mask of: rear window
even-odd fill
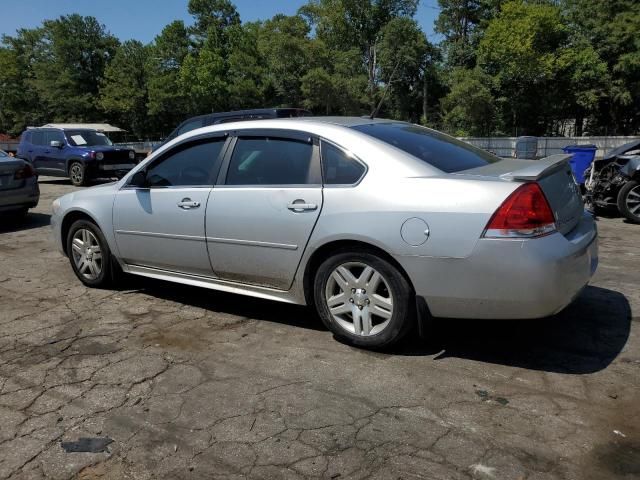
[[[412,124],[395,122],[358,125],[353,128],[396,147],[433,166],[447,173],[462,171],[483,166],[500,161],[501,159],[489,153],[442,133]]]

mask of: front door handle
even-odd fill
[[[194,209],[200,207],[200,202],[194,201],[193,201],[189,198],[185,198],[181,200],[183,201],[178,202],[177,205],[178,207],[183,209],[186,210]]]
[[[287,206],[288,209],[295,212],[310,211],[316,210],[318,208],[318,204],[307,203],[303,200],[299,199],[294,201]]]

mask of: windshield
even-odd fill
[[[111,146],[112,144],[111,140],[103,133],[91,130],[66,130],[65,133],[69,142],[73,146],[78,146],[82,147],[87,146]]]
[[[478,148],[439,132],[416,125],[400,122],[390,122],[388,123],[376,123],[352,126],[352,128],[392,145],[445,172],[450,173],[480,167],[491,163],[500,162],[500,158]]]
[[[5,152],[1,150],[0,151],[0,157],[8,157],[9,155]]]

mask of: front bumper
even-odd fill
[[[36,176],[31,179],[26,179],[24,188],[0,191],[0,212],[12,211],[24,208],[32,208],[36,207],[39,201],[40,193]]]
[[[557,313],[573,301],[587,284],[595,272],[598,262],[597,228],[591,215],[585,213],[580,223],[567,235],[556,233],[541,238],[524,240],[480,239],[471,255],[465,258],[442,258],[397,256],[396,258],[405,269],[412,281],[417,295],[424,297],[432,315],[439,317],[491,319],[516,319],[543,318]]]
[[[51,229],[52,239],[57,249],[61,254],[66,256],[62,242],[61,228],[62,220],[62,215],[60,215],[60,210],[56,211],[53,211],[50,220],[50,225]]]

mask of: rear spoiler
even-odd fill
[[[512,181],[516,180],[527,181],[534,181],[546,176],[562,168],[567,161],[573,156],[569,154],[555,154],[536,161],[531,161],[531,165],[513,172],[510,172],[500,175],[500,178]]]

